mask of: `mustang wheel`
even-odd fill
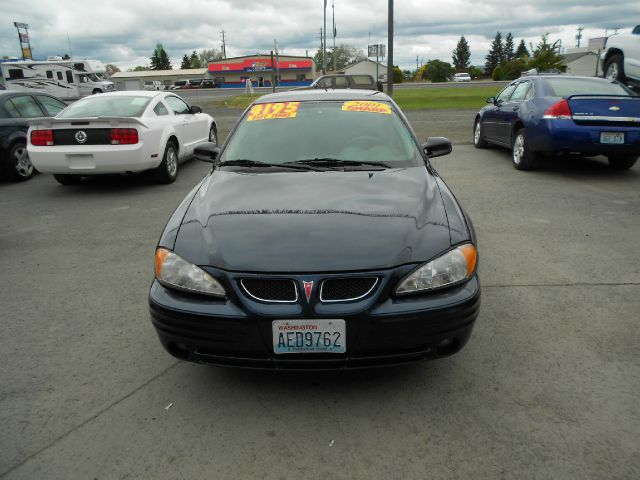
[[[536,157],[535,153],[529,150],[526,132],[525,129],[521,129],[516,132],[512,147],[512,161],[515,168],[519,170],[528,170],[534,167]]]
[[[34,176],[35,170],[29,158],[29,157],[25,143],[15,143],[10,150],[4,169],[7,177],[12,180],[17,181],[24,181]]]
[[[218,144],[218,140],[216,127],[213,124],[210,129],[209,136],[209,142],[215,143],[216,147]]]
[[[158,182],[167,184],[172,183],[175,181],[178,175],[178,157],[177,150],[173,142],[169,142],[166,147],[162,162],[155,170],[155,177]]]
[[[79,184],[81,180],[81,176],[79,175],[61,174],[54,174],[53,176],[56,181],[63,185],[74,185]]]
[[[618,170],[630,169],[636,162],[638,158],[637,156],[627,155],[621,155],[617,156],[608,156],[608,160],[611,168]]]
[[[623,61],[623,56],[618,54],[617,54],[610,57],[606,62],[604,69],[604,77],[609,80],[616,80],[623,83],[626,79],[624,72]]]
[[[474,144],[475,148],[486,148],[488,145],[487,141],[483,138],[482,131],[481,121],[479,117],[475,122],[474,127]]]

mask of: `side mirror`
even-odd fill
[[[494,97],[490,97],[486,99],[486,103],[492,104],[496,104],[496,98]]]
[[[214,163],[218,156],[220,152],[220,148],[214,143],[210,142],[205,142],[195,147],[194,152],[194,156],[199,160],[210,163]]]
[[[423,144],[423,148],[428,157],[431,158],[447,155],[452,152],[452,145],[449,139],[442,137],[431,137]]]
[[[202,111],[201,107],[195,106],[191,106],[190,111],[192,114],[201,113],[202,113]]]

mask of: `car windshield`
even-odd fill
[[[58,115],[58,118],[73,118],[96,117],[106,116],[127,117],[139,117],[144,111],[151,99],[150,97],[136,96],[119,96],[95,95],[81,100],[72,104],[65,110]]]
[[[547,78],[546,81],[551,88],[552,96],[561,97],[568,97],[572,95],[587,95],[591,94],[598,95],[629,95],[629,91],[619,84],[599,79],[575,78]]]
[[[258,104],[253,106],[230,139],[220,160],[224,162],[243,160],[259,161],[274,164],[283,164],[297,162],[327,164],[332,161],[342,162],[343,166],[350,162],[352,166],[356,163],[377,164],[392,167],[405,167],[423,165],[422,160],[411,133],[389,103],[369,101],[345,101],[341,102],[291,102]]]

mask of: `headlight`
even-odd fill
[[[220,283],[199,267],[186,261],[173,252],[163,248],[156,249],[155,264],[155,273],[157,280],[168,286],[187,291],[225,298],[225,292]]]
[[[476,247],[470,244],[466,244],[460,246],[425,264],[414,271],[403,280],[396,289],[396,294],[405,294],[431,290],[455,284],[471,278],[475,270],[477,255]]]

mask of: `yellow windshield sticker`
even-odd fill
[[[342,106],[342,111],[351,111],[366,112],[384,114],[392,114],[390,105],[378,102],[368,101],[346,101]]]
[[[247,121],[253,121],[282,118],[295,118],[297,114],[300,102],[285,102],[283,103],[273,103],[257,104],[252,107],[247,117]]]

